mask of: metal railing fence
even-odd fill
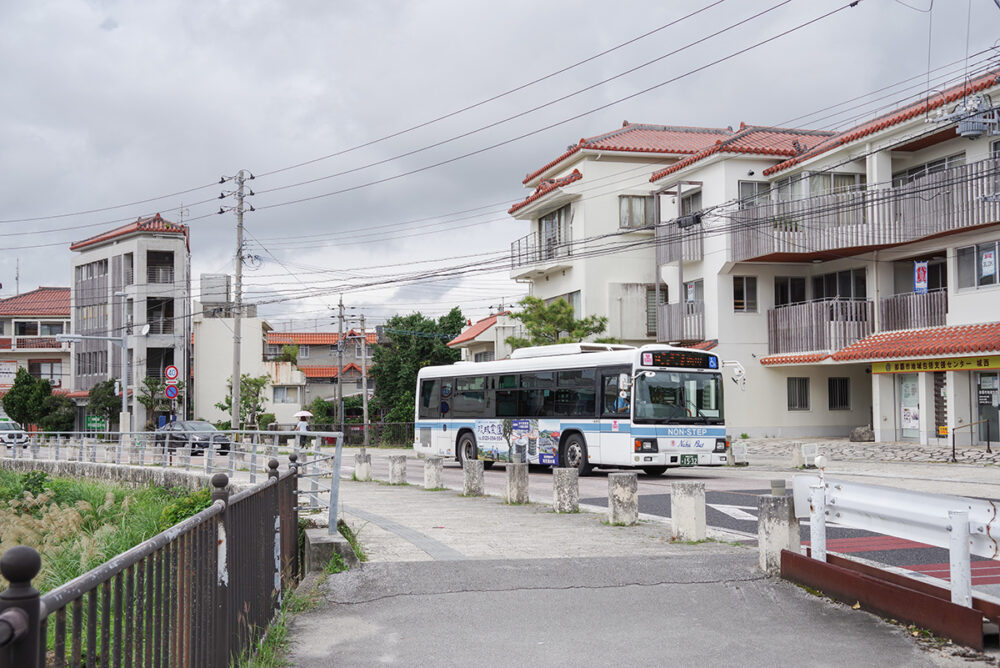
[[[31,668],[45,666],[227,666],[244,652],[256,646],[268,624],[280,608],[282,591],[299,578],[298,527],[296,500],[298,476],[294,461],[288,472],[279,475],[277,459],[269,461],[267,481],[229,497],[227,475],[213,476],[213,505],[83,575],[41,596],[30,584],[41,568],[41,558],[34,549],[20,546],[9,549],[0,560],[0,571],[12,584],[0,597],[0,668]]]

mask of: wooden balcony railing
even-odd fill
[[[705,331],[704,320],[705,306],[703,301],[696,301],[673,304],[660,304],[657,308],[657,342],[686,341],[703,341]]]
[[[700,227],[685,229],[681,229],[671,222],[667,222],[656,226],[655,231],[657,266],[661,266],[682,259],[687,262],[698,261],[703,258],[703,231]]]
[[[844,192],[790,201],[766,203],[734,212],[730,241],[732,260],[737,262],[777,255],[808,255],[819,251],[876,248],[902,244],[945,232],[1000,222],[1000,201],[987,201],[986,196],[1000,192],[1000,159],[992,158],[931,174],[903,186]]]
[[[879,309],[881,331],[892,331],[942,326],[946,324],[947,306],[947,290],[937,290],[923,294],[909,293],[896,295],[880,300]]]
[[[874,305],[872,301],[834,299],[783,306],[768,311],[768,342],[769,354],[839,350],[873,333],[874,329]]]

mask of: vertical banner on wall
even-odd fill
[[[914,292],[917,294],[926,294],[928,291],[928,261],[916,261],[914,264]]]

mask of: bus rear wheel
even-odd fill
[[[658,477],[663,475],[667,470],[667,466],[651,466],[647,467],[642,467],[645,474],[651,477]]]
[[[457,458],[460,464],[464,465],[465,460],[473,461],[478,459],[478,453],[475,438],[473,434],[466,432],[459,437],[458,446],[458,454]]]
[[[580,476],[584,476],[589,474],[592,468],[588,461],[586,444],[581,436],[575,434],[568,437],[562,447],[560,459],[560,465],[567,468],[574,468],[578,470]]]

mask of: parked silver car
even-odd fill
[[[157,447],[165,444],[169,450],[184,449],[189,443],[193,456],[201,455],[210,446],[220,454],[228,454],[230,447],[230,440],[227,434],[220,432],[210,423],[198,420],[180,421],[169,422],[155,431],[154,441]]]
[[[19,423],[9,420],[0,421],[0,444],[4,444],[8,447],[14,447],[19,445],[23,448],[27,448],[29,441],[29,436]]]

